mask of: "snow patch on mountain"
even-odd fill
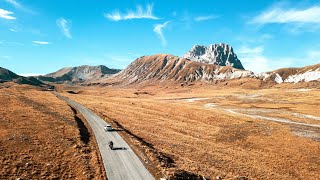
[[[277,83],[277,84],[286,83],[294,83],[305,82],[318,81],[320,82],[320,67],[319,63],[318,65],[309,66],[300,68],[292,68],[280,69],[272,72],[258,73],[255,74],[257,78],[262,79],[260,80],[266,81],[270,80]]]
[[[283,81],[283,80],[281,76],[277,73],[275,75],[274,81],[279,84],[284,82]]]
[[[285,78],[284,82],[292,83],[305,82],[316,81],[316,80],[320,81],[320,72],[319,68],[315,71],[308,71],[304,73],[300,74],[290,75],[286,80]]]

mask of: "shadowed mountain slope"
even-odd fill
[[[18,75],[11,71],[7,69],[0,67],[0,82],[14,82],[20,84],[27,84],[35,86],[49,86],[44,83],[33,77],[26,77]]]

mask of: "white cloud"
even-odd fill
[[[17,9],[19,9],[26,12],[30,13],[34,13],[32,10],[28,9],[22,5],[22,4],[15,0],[3,0],[5,1],[13,6]]]
[[[320,6],[315,6],[305,9],[299,9],[301,10],[295,9],[285,9],[277,7],[268,10],[253,18],[250,22],[251,23],[260,24],[279,23],[277,24],[296,23],[320,23]]]
[[[21,73],[23,74],[18,74],[18,75],[26,77],[34,76],[38,76],[43,75],[45,74],[33,73]]]
[[[182,16],[181,15],[180,21],[185,27],[187,29],[191,29],[194,25],[192,24],[203,21],[207,21],[219,18],[219,16],[217,15],[212,15],[214,14],[209,15],[199,16],[195,16],[191,14],[187,11],[185,11]]]
[[[215,19],[219,17],[215,15],[209,15],[207,16],[199,16],[194,18],[195,21],[205,21]]]
[[[268,59],[262,55],[264,48],[261,46],[255,47],[251,48],[253,47],[242,46],[238,51],[237,56],[238,54],[238,57],[241,61],[246,70],[250,70],[256,72],[263,72],[271,70],[268,63]]]
[[[270,34],[263,34],[260,36],[259,37],[257,40],[261,42],[267,40],[271,39],[274,37]]]
[[[157,34],[160,39],[163,46],[167,45],[166,44],[166,40],[163,34],[162,30],[167,26],[170,21],[167,21],[162,24],[156,24],[154,27],[153,31]]]
[[[267,40],[273,39],[274,38],[273,35],[265,33],[266,34],[261,34],[255,35],[251,34],[241,35],[236,37],[236,40],[247,43],[254,43],[254,44],[258,43],[262,43],[266,41]]]
[[[0,9],[0,18],[3,18],[9,20],[14,20],[17,18],[11,15],[15,14],[13,12],[2,9]]]
[[[284,57],[278,58],[269,58],[264,55],[264,49],[262,46],[252,47],[242,46],[237,53],[238,57],[241,61],[242,62],[245,69],[255,72],[265,72],[275,70],[281,68],[287,67],[291,67],[297,59]]]
[[[4,0],[9,3],[15,7],[18,8],[22,8],[22,5],[21,4],[14,0]]]
[[[8,29],[13,32],[17,32],[17,30],[12,28]]]
[[[188,11],[185,11],[182,16],[180,20],[183,26],[187,29],[191,29],[193,26],[194,21],[192,16],[190,15]]]
[[[312,50],[307,53],[307,57],[306,59],[313,64],[320,63],[320,51]]]
[[[66,37],[71,39],[72,37],[70,32],[71,26],[71,22],[63,18],[58,18],[56,22],[58,26],[62,32]]]
[[[110,20],[115,21],[117,21],[124,20],[122,16],[121,17],[119,10],[118,12],[117,10],[109,14],[104,14],[104,16]]]
[[[23,43],[15,42],[6,42],[10,45],[18,45],[23,46],[24,44]]]
[[[128,12],[124,13],[122,13],[117,10],[111,13],[106,13],[104,14],[105,18],[106,18],[113,21],[127,20],[134,19],[151,19],[156,20],[161,19],[153,15],[153,6],[149,4],[148,4],[145,10],[142,6],[138,5],[136,10],[135,11],[129,10]]]
[[[264,49],[262,46],[258,46],[253,48],[250,48],[246,46],[242,46],[239,50],[238,52],[242,54],[243,55],[247,55],[254,54],[254,55],[263,53]]]
[[[52,44],[50,42],[42,41],[32,41],[34,44],[45,45]]]

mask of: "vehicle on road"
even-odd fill
[[[109,141],[109,146],[112,151],[113,149],[113,141]]]
[[[105,127],[104,125],[104,130],[107,131],[112,131],[113,129],[111,125],[106,125]]]

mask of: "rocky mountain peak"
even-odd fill
[[[207,47],[202,45],[196,45],[191,48],[191,50],[186,53],[183,57],[189,59],[193,61],[202,62],[224,66],[231,66],[238,69],[244,69],[241,62],[237,57],[237,56],[234,52],[232,47],[227,44],[222,43],[218,44],[212,44]]]

